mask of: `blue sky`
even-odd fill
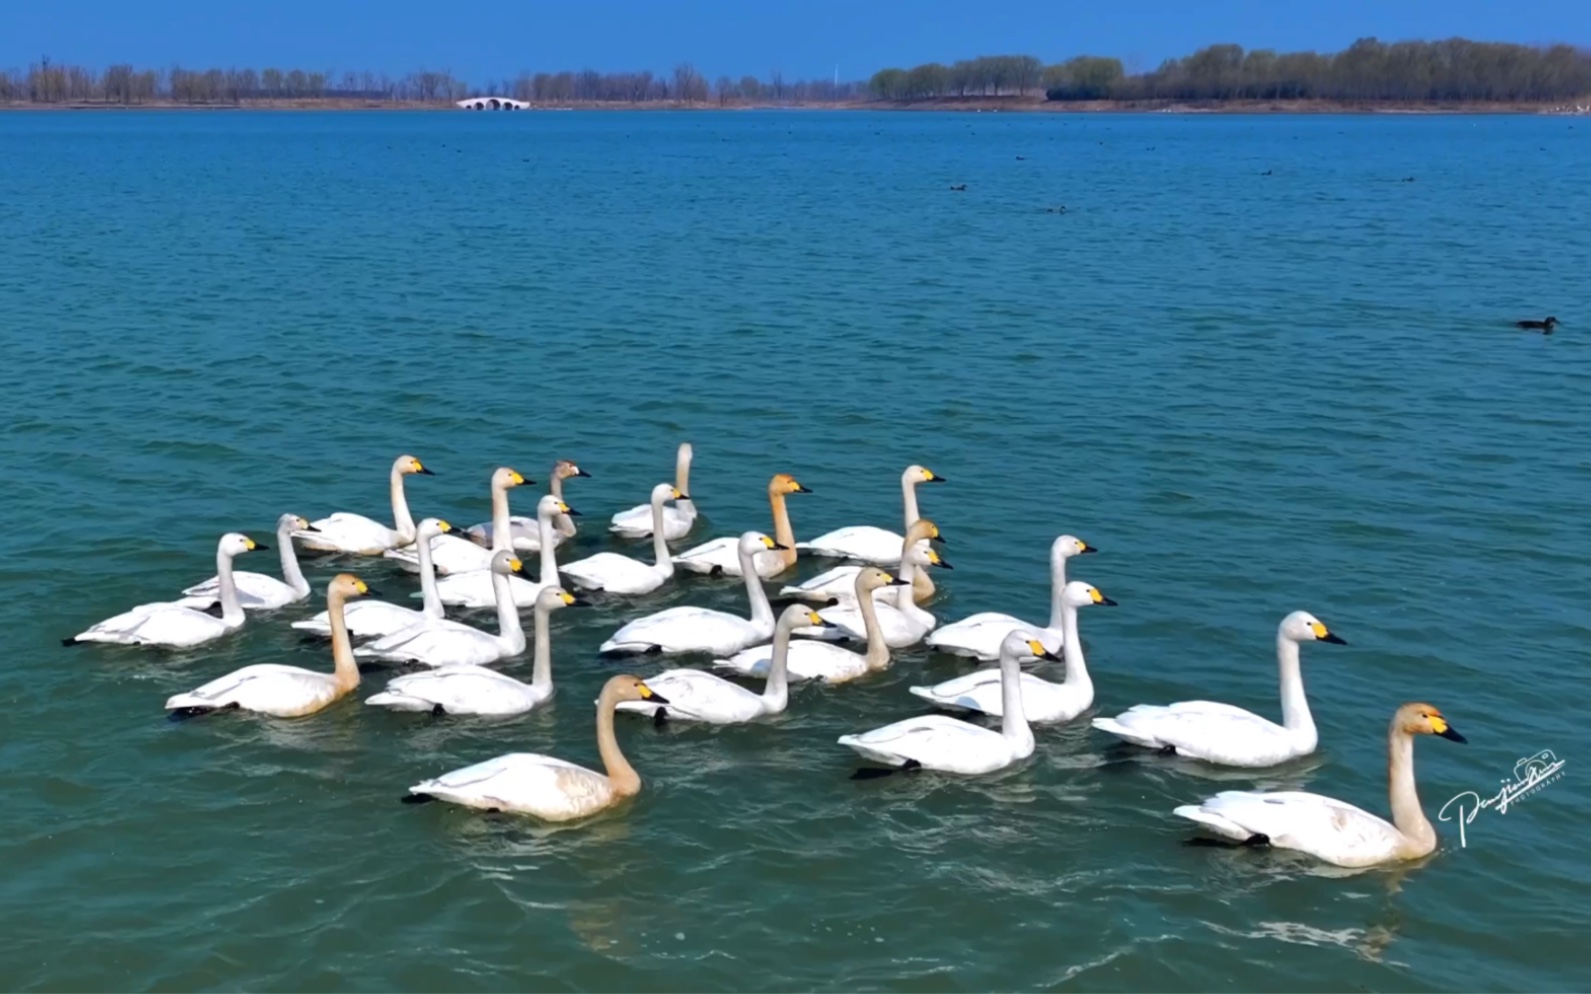
[[[666,70],[687,60],[707,75],[782,72],[789,78],[830,76],[838,64],[842,78],[864,78],[880,67],[1021,51],[1052,61],[1082,53],[1118,55],[1140,69],[1212,42],[1235,42],[1246,47],[1338,49],[1367,34],[1390,40],[1460,36],[1528,43],[1563,41],[1591,46],[1591,19],[1586,0],[1312,0],[1130,0],[1114,3],[1061,0],[614,0],[504,0],[475,3],[464,0],[265,0],[245,4],[223,0],[73,0],[58,3],[0,0],[0,67],[23,67],[45,53],[57,61],[101,66],[122,60],[150,66],[239,66],[404,72],[421,67],[447,69],[475,83],[532,70],[571,68]]]

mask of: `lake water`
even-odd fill
[[[759,114],[11,114],[0,116],[4,502],[0,768],[0,987],[15,989],[1334,990],[1573,989],[1591,975],[1585,712],[1591,580],[1590,122],[1568,118]],[[553,706],[513,720],[434,719],[344,704],[300,722],[227,715],[173,725],[163,699],[249,662],[330,663],[287,626],[321,603],[255,617],[236,635],[186,654],[58,643],[91,622],[211,575],[216,535],[240,528],[267,542],[277,514],[356,510],[387,521],[386,467],[410,451],[438,473],[409,481],[415,513],[482,521],[491,468],[510,464],[543,483],[554,458],[573,458],[594,475],[567,488],[586,520],[575,553],[613,547],[601,525],[669,476],[679,440],[694,441],[700,538],[768,526],[766,478],[787,470],[816,493],[790,499],[798,536],[862,521],[900,529],[899,472],[919,461],[952,481],[921,496],[949,540],[934,613],[943,621],[994,608],[1044,619],[1049,541],[1071,531],[1103,550],[1071,568],[1122,606],[1082,614],[1098,714],[1139,703],[1210,697],[1278,716],[1274,626],[1289,610],[1311,609],[1352,645],[1306,647],[1303,666],[1322,741],[1314,757],[1270,771],[1222,773],[1120,750],[1082,723],[1041,729],[1033,759],[994,777],[848,779],[858,760],[834,738],[923,712],[906,687],[965,672],[967,663],[912,649],[883,677],[843,688],[799,686],[784,717],[719,731],[621,722],[620,738],[647,788],[622,812],[564,831],[452,807],[397,804],[409,783],[507,751],[540,751],[595,764],[590,700],[616,666],[594,650],[624,619],[676,603],[743,607],[738,582],[686,576],[644,599],[555,615]],[[1229,787],[1308,788],[1386,814],[1385,724],[1398,703],[1436,703],[1471,742],[1419,741],[1416,763],[1427,814],[1464,789],[1490,795],[1520,757],[1553,749],[1564,775],[1506,813],[1487,811],[1420,865],[1348,875],[1278,852],[1193,847],[1172,808]],[[410,576],[366,560],[360,574],[400,599],[416,588]],[[1513,330],[1514,318],[1563,317],[1552,338]],[[317,591],[348,561],[310,566]]]

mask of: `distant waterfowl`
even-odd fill
[[[298,515],[284,514],[279,518],[276,533],[283,580],[261,573],[235,570],[232,575],[240,606],[245,610],[274,610],[306,599],[312,591],[301,570],[292,539],[294,531],[315,531],[313,524]],[[219,602],[220,580],[218,575],[183,591],[184,598],[178,603],[203,610]]]
[[[774,524],[774,537],[782,549],[761,551],[754,558],[758,575],[765,578],[781,573],[795,565],[797,558],[794,535],[786,503],[787,494],[808,494],[813,493],[789,474],[781,473],[771,477],[767,491]],[[725,536],[699,545],[674,556],[674,562],[679,567],[693,572],[739,576],[738,537]]]
[[[963,183],[964,184],[951,185],[949,189],[953,192],[965,192],[967,189],[967,184]]]
[[[653,535],[654,520],[651,506],[649,502],[612,515],[610,531],[627,538],[639,539]],[[675,504],[664,509],[664,536],[669,542],[683,538],[694,525],[699,512],[689,496],[677,500]],[[674,488],[681,494],[690,494],[689,480],[693,454],[691,443],[681,443],[677,452]]]
[[[618,654],[703,652],[725,657],[771,637],[776,622],[769,601],[751,558],[760,550],[780,548],[771,538],[756,532],[746,532],[741,536],[738,547],[750,609],[750,619],[725,612],[690,606],[678,606],[634,620],[624,625],[600,647],[600,652]]]
[[[709,672],[688,668],[670,669],[647,678],[648,686],[666,699],[666,703],[646,700],[621,702],[617,709],[647,715],[658,721],[666,719],[715,724],[730,724],[747,722],[763,716],[782,713],[788,705],[788,682],[787,671],[791,633],[797,626],[825,624],[808,605],[793,605],[786,608],[776,622],[771,651],[771,662],[763,692],[759,694]]]
[[[665,482],[653,488],[651,498],[654,526],[652,535],[655,563],[648,564],[638,559],[612,552],[600,552],[562,567],[560,574],[579,587],[604,591],[610,593],[631,595],[649,593],[662,585],[674,575],[674,562],[666,541],[665,503],[670,500],[689,500],[689,496]]]
[[[832,684],[841,684],[888,668],[891,662],[890,650],[878,621],[873,591],[886,587],[907,585],[907,581],[895,577],[878,567],[861,567],[854,578],[852,595],[859,607],[866,636],[866,654],[860,654],[829,641],[810,639],[793,640],[788,647],[787,668],[788,678],[794,680],[820,680]],[[769,644],[746,649],[727,659],[716,660],[714,666],[746,676],[765,676],[769,672],[774,648]]]
[[[241,709],[283,718],[301,717],[318,712],[353,691],[360,681],[343,615],[345,600],[372,593],[364,582],[351,574],[339,574],[329,584],[327,590],[327,610],[331,620],[334,671],[327,673],[279,664],[258,664],[245,667],[187,693],[171,696],[164,705],[176,717],[185,717],[217,710]]]
[[[996,612],[982,612],[937,629],[926,638],[926,645],[939,651],[986,660],[996,660],[1005,635],[1015,628],[1030,630],[1052,652],[1060,652],[1066,640],[1064,592],[1066,585],[1066,560],[1076,555],[1096,553],[1097,549],[1072,535],[1061,535],[1053,541],[1050,552],[1051,598],[1051,613],[1047,627],[1033,626],[1012,615]]]
[[[1036,744],[1024,712],[1019,666],[1024,658],[1056,659],[1037,639],[1028,637],[1028,633],[1019,631],[1011,633],[1002,644],[1000,660],[1004,701],[1000,730],[996,731],[943,715],[919,716],[856,735],[842,735],[837,741],[872,761],[899,768],[922,768],[967,775],[987,774],[1011,765],[1031,755]]]
[[[403,801],[410,803],[440,800],[473,808],[526,814],[557,823],[592,815],[617,804],[639,792],[643,782],[620,751],[614,732],[614,711],[619,702],[640,700],[667,701],[652,691],[638,676],[618,675],[607,681],[599,698],[596,718],[598,747],[605,774],[545,755],[521,753],[504,755],[412,786]]]
[[[512,549],[523,552],[538,552],[541,546],[540,529],[536,517],[510,515],[509,522]],[[549,486],[550,495],[560,502],[564,501],[563,480],[573,478],[590,478],[590,474],[569,460],[559,460],[553,466]],[[565,539],[574,537],[577,532],[576,524],[569,514],[560,513],[554,518],[553,539],[555,545],[561,545]],[[491,521],[469,527],[466,531],[468,539],[483,547],[496,549],[493,543],[494,530]]]
[[[893,603],[874,596],[877,619],[887,645],[893,648],[903,648],[920,642],[938,623],[934,615],[918,606],[910,591],[916,571],[930,567],[952,569],[951,565],[934,550],[919,543],[908,543],[903,538],[900,577],[906,584],[896,589]],[[819,610],[819,615],[850,637],[866,638],[865,624],[859,602],[848,600]],[[802,630],[801,635],[822,635],[818,631]]]
[[[511,715],[529,711],[549,700],[554,690],[551,673],[549,614],[568,606],[585,604],[556,586],[546,586],[539,592],[534,611],[534,657],[531,683],[527,684],[508,675],[480,665],[456,664],[401,676],[390,681],[384,691],[368,698],[365,703],[394,710],[456,715]]]
[[[1552,333],[1559,322],[1556,317],[1550,316],[1542,320],[1521,320],[1516,322],[1517,327],[1526,330],[1540,330],[1548,334]]]
[[[1195,805],[1178,806],[1173,813],[1196,822],[1219,837],[1233,842],[1297,850],[1338,866],[1356,868],[1421,858],[1435,850],[1439,838],[1424,812],[1415,789],[1413,737],[1430,733],[1462,744],[1467,741],[1433,705],[1414,702],[1400,706],[1389,725],[1387,744],[1391,822],[1334,798],[1306,792],[1224,791]]]
[[[783,587],[779,592],[779,596],[827,603],[833,600],[848,602],[854,595],[856,577],[866,568],[858,565],[844,565],[831,568],[799,584]],[[908,527],[902,542],[912,547],[925,547],[929,540],[945,542],[934,522],[919,518]],[[908,578],[912,586],[912,598],[919,603],[926,602],[934,596],[936,588],[926,569],[914,569]],[[894,604],[895,593],[891,592],[889,603]],[[919,561],[919,565],[927,565],[926,557]]]
[[[183,648],[193,647],[221,637],[243,626],[246,617],[234,582],[232,563],[237,555],[268,548],[239,533],[227,533],[219,539],[216,556],[220,617],[176,601],[146,603],[95,624],[71,638],[63,639],[64,645],[92,642]]]
[[[376,556],[388,550],[403,547],[415,540],[415,525],[406,500],[403,477],[414,474],[435,475],[416,458],[405,454],[395,461],[388,476],[394,527],[390,528],[365,516],[348,512],[337,512],[325,518],[313,521],[314,531],[294,532],[294,538],[303,548],[316,551]]]
[[[483,548],[463,534],[451,533],[441,535],[431,540],[431,552],[433,567],[438,574],[444,576],[489,569],[495,551],[512,551],[508,490],[533,483],[511,467],[498,467],[491,476],[490,485],[492,520],[504,537],[494,549]],[[411,570],[418,568],[418,553],[413,547],[385,552],[384,557],[398,560]]]
[[[796,548],[818,556],[853,559],[874,565],[895,566],[900,562],[902,535],[885,529],[869,525],[844,527],[825,533],[807,543],[798,543]],[[919,483],[944,483],[946,479],[921,466],[913,465],[904,470],[901,479],[904,512],[903,527],[908,527],[919,518],[916,488]]]
[[[540,543],[540,577],[533,581],[521,572],[507,576],[507,586],[514,604],[521,608],[534,606],[543,586],[559,586],[561,582],[556,556],[557,542],[551,540],[557,517],[578,517],[579,513],[549,493],[540,499],[537,506],[538,528],[548,540]],[[488,571],[471,571],[444,578],[436,583],[437,596],[443,605],[479,608],[492,607],[497,604],[498,579]]]
[[[1312,753],[1319,739],[1306,698],[1299,665],[1299,643],[1307,641],[1347,644],[1308,612],[1296,611],[1285,617],[1277,630],[1277,653],[1281,685],[1283,723],[1279,725],[1246,710],[1230,705],[1206,701],[1179,702],[1166,706],[1137,705],[1116,716],[1095,718],[1092,726],[1138,746],[1222,765],[1241,767],[1267,767]]]
[[[509,577],[523,573],[523,563],[507,550],[495,553],[489,572],[497,591],[498,635],[452,621],[426,618],[411,627],[381,638],[358,649],[355,654],[359,658],[418,663],[433,667],[465,663],[484,665],[523,653],[526,643],[517,608],[508,585]]]
[[[448,522],[435,518],[426,518],[419,522],[416,532],[420,566],[419,574],[423,607],[419,610],[380,600],[356,600],[344,608],[345,625],[353,638],[379,638],[411,627],[427,619],[442,621],[445,613],[430,558],[431,538],[455,531]],[[330,614],[328,609],[308,619],[293,622],[291,628],[321,635],[331,635]]]
[[[1064,615],[1064,629],[1068,634],[1064,642],[1065,679],[1063,683],[1053,683],[1026,672],[1020,674],[1023,705],[1027,720],[1036,723],[1066,722],[1075,718],[1092,706],[1094,688],[1087,669],[1080,641],[1076,636],[1077,612],[1080,607],[1095,605],[1117,606],[1115,602],[1087,583],[1073,581],[1066,584],[1059,598]],[[1001,716],[1004,702],[1003,678],[998,668],[980,670],[930,687],[912,686],[910,692],[942,708],[980,712],[995,716]],[[1053,653],[1038,632],[1027,632]]]

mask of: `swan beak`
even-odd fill
[[[937,556],[931,561],[934,566],[948,570],[952,570],[954,569],[953,565],[941,557]]]
[[[365,589],[361,592],[361,596],[375,596],[377,597],[382,596],[381,592],[374,588],[367,585]]]
[[[582,516],[581,512],[571,508],[566,507],[562,513],[570,517],[580,517]]]
[[[770,544],[769,548],[773,550],[778,550],[789,551],[790,547],[776,542]]]
[[[270,546],[266,544],[258,542],[253,542],[249,551],[269,550]]]
[[[573,475],[576,477],[591,478],[591,474],[582,469],[578,469]]]
[[[1345,645],[1349,644],[1345,640],[1335,634],[1328,631],[1324,636],[1318,640],[1332,644]]]
[[[304,527],[297,530],[317,533],[322,531],[312,524],[306,524]]]
[[[1099,550],[1085,542],[1080,542],[1080,547],[1077,554],[1091,554],[1098,553]]]
[[[654,703],[661,704],[666,704],[670,703],[668,699],[654,691],[644,683],[638,683],[637,689],[643,700]]]
[[[948,540],[940,534],[935,534],[930,536],[930,540],[941,544],[946,544]]]
[[[1094,602],[1099,605],[1115,607],[1119,605],[1117,601],[1102,594],[1100,594],[1098,600]]]
[[[1039,659],[1051,661],[1064,662],[1064,659],[1056,654],[1047,650],[1038,656]]]
[[[1441,730],[1436,733],[1443,738],[1460,743],[1467,743],[1467,738],[1458,732],[1449,725],[1444,722]]]
[[[909,585],[909,582],[897,577],[892,577],[885,586],[896,586]],[[831,599],[831,603],[837,603],[837,599]]]
[[[416,472],[421,475],[430,475],[435,476],[434,472],[428,468],[422,466]]]
[[[926,482],[931,483],[941,483],[948,482],[948,480],[939,474],[930,472],[927,476]]]
[[[674,499],[677,501],[686,501],[691,500],[690,495],[676,491],[676,495]]]
[[[796,483],[793,493],[810,494],[814,492],[812,489],[798,483]]]

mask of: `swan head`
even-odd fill
[[[769,484],[769,493],[782,495],[796,493],[809,494],[813,491],[799,483],[792,475],[784,473],[780,473],[773,476]]]
[[[669,704],[666,698],[652,690],[640,677],[628,674],[622,674],[610,678],[604,686],[602,696],[618,701],[641,701],[660,704]]]
[[[508,467],[499,467],[493,474],[491,482],[493,489],[504,490],[534,482],[526,478],[516,470]]]
[[[911,546],[906,556],[917,567],[933,567],[950,570],[954,568],[938,551],[934,549],[925,542],[921,542]]]
[[[1296,642],[1319,641],[1342,645],[1347,643],[1341,638],[1328,630],[1326,626],[1310,613],[1305,611],[1295,611],[1284,618],[1279,629],[1281,636]]]
[[[942,545],[946,542],[936,524],[931,520],[924,518],[919,518],[908,527],[904,537],[907,543],[914,545],[923,540],[937,541]]]
[[[940,483],[947,482],[945,478],[937,474],[933,471],[923,466],[914,464],[908,467],[903,474],[903,479],[907,482],[915,484],[920,483]]]
[[[230,558],[245,553],[269,548],[269,546],[256,542],[247,536],[240,533],[226,533],[221,537],[217,550]]]
[[[575,606],[589,606],[590,602],[583,600],[559,587],[555,586],[548,586],[542,588],[537,597],[535,606],[538,610],[549,611],[560,610],[566,607]]]
[[[1117,602],[1104,595],[1095,587],[1085,582],[1076,580],[1067,582],[1062,593],[1063,603],[1079,608],[1092,605],[1117,606]]]
[[[393,472],[400,475],[410,475],[414,474],[429,475],[435,474],[423,465],[419,459],[410,455],[402,455],[394,462]]]
[[[1436,707],[1423,702],[1410,702],[1401,706],[1395,714],[1393,720],[1393,727],[1409,735],[1432,734],[1463,744],[1468,740],[1455,730]]]
[[[494,554],[490,566],[491,571],[498,574],[523,577],[525,569],[523,562],[508,550],[503,550]]]
[[[342,600],[373,595],[377,593],[362,580],[353,574],[343,573],[336,576],[330,581],[327,587],[327,593],[328,601],[335,599]]]
[[[907,585],[907,581],[902,580],[885,570],[877,567],[864,567],[857,575],[855,583],[855,589],[859,599],[874,590],[887,586],[902,586]]]
[[[666,483],[660,483],[652,489],[650,498],[653,505],[660,505],[670,500],[690,500],[689,496],[672,484]]]
[[[1074,536],[1067,534],[1063,534],[1055,539],[1052,544],[1051,555],[1052,562],[1063,561],[1077,555],[1098,553],[1097,548]]]
[[[788,549],[765,534],[749,530],[740,537],[737,548],[740,554],[749,556],[767,550],[783,550]]]
[[[581,516],[579,512],[571,508],[565,503],[555,496],[549,494],[543,496],[538,502],[537,508],[538,518],[544,517],[549,520],[560,513],[572,517],[577,517]]]
[[[455,527],[445,520],[437,518],[425,518],[420,521],[416,528],[417,541],[421,539],[427,540],[442,535],[456,532]]]
[[[838,626],[821,617],[812,605],[794,604],[787,607],[779,616],[776,627],[777,631],[788,634],[797,628],[805,626],[820,628],[834,628]]]
[[[1046,649],[1031,632],[1021,629],[1016,629],[1009,633],[1000,644],[1000,655],[1002,660],[1024,661],[1028,659],[1040,659],[1058,661],[1062,659]]]
[[[592,476],[570,460],[559,460],[554,465],[553,474],[556,479],[567,479],[575,477],[583,477],[588,478]]]
[[[299,515],[288,513],[280,516],[277,523],[278,532],[289,532],[293,531],[310,532],[316,532],[320,531],[309,520]]]

